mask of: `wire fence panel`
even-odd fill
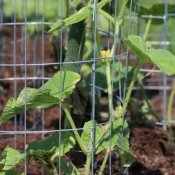
[[[144,170],[138,168],[141,174],[145,172],[143,157],[147,155],[135,150],[133,139],[134,126],[154,127],[162,130],[172,129],[174,122],[174,100],[175,88],[174,84],[175,64],[175,43],[174,32],[175,2],[165,0],[150,2],[139,0],[73,0],[0,0],[0,127],[0,174],[12,174],[17,175],[26,174],[31,175],[68,174],[87,175],[91,174],[106,175],[122,174],[126,175],[135,173],[140,159]],[[166,174],[162,167],[155,167],[162,173]],[[149,132],[144,128],[140,129],[146,130],[144,134]]]

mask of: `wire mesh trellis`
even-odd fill
[[[84,123],[90,120],[93,122],[89,126],[91,130],[90,137],[92,144],[90,152],[90,175],[99,172],[99,163],[95,154],[96,148],[95,142],[99,139],[96,135],[96,121],[101,125],[110,123],[109,150],[109,156],[106,167],[105,174],[113,174],[117,172],[128,174],[129,170],[125,167],[121,167],[116,171],[114,167],[115,163],[113,162],[114,152],[112,147],[113,131],[113,123],[112,119],[113,111],[108,103],[112,102],[112,106],[122,105],[125,99],[128,88],[130,66],[135,66],[136,57],[124,48],[122,41],[130,34],[136,34],[145,37],[149,44],[157,48],[162,48],[169,49],[174,52],[173,28],[174,13],[169,6],[174,4],[165,0],[161,2],[161,13],[147,13],[143,11],[144,2],[131,0],[127,3],[123,22],[119,29],[117,45],[114,47],[114,51],[110,58],[112,63],[110,71],[112,82],[110,82],[113,89],[117,89],[110,94],[107,94],[106,80],[104,74],[104,70],[99,68],[99,63],[102,59],[98,53],[102,50],[111,49],[114,44],[116,36],[114,34],[119,24],[115,21],[113,25],[98,12],[98,3],[102,1],[93,1],[51,0],[53,1],[39,0],[0,0],[0,80],[1,112],[7,102],[12,97],[17,98],[21,90],[28,87],[35,88],[39,88],[54,75],[57,71],[73,70],[80,73],[82,77],[80,84],[78,84],[75,91],[70,98],[64,101],[58,100],[58,103],[44,109],[38,108],[27,111],[27,91],[24,96],[24,112],[19,113],[13,118],[1,126],[0,134],[1,142],[1,151],[8,145],[25,153],[23,165],[16,168],[25,174],[48,174],[45,168],[41,168],[38,160],[33,164],[28,160],[27,153],[27,147],[32,141],[45,139],[49,136],[58,133],[58,147],[62,144],[63,133],[71,132],[76,130],[80,133],[89,128],[83,128]],[[140,69],[141,75],[149,78],[144,79],[144,84],[134,86],[133,100],[129,106],[130,113],[139,117],[143,115],[149,120],[153,120],[155,125],[162,125],[166,130],[167,122],[174,122],[167,119],[167,107],[168,95],[172,87],[173,78],[167,76],[148,63],[146,66]],[[94,11],[84,24],[80,24],[82,28],[82,32],[74,30],[77,26],[65,28],[61,27],[59,31],[51,34],[47,32],[57,19],[63,19],[70,16],[89,3]],[[105,11],[112,15],[115,19],[119,18],[122,0],[112,0],[104,7]],[[84,155],[75,148],[67,157],[78,166],[83,175],[83,169]],[[66,104],[70,109],[77,127],[71,128],[65,118],[66,111],[62,112]],[[77,48],[69,46],[69,42],[75,42],[68,39],[74,34],[79,40],[79,49],[77,54]],[[64,161],[62,160],[62,156],[58,156],[57,169],[57,174],[61,174],[67,167],[63,168]],[[143,103],[143,96],[150,96],[147,100],[147,104]],[[87,85],[85,88],[83,83],[87,83],[82,79],[88,75]],[[124,133],[122,129],[119,134],[122,139],[124,139]],[[124,71],[120,70],[119,62],[125,67]],[[132,117],[127,115],[128,120],[132,122]],[[77,163],[76,157],[83,159]],[[141,110],[134,109],[137,104]],[[84,42],[84,51],[80,46]],[[118,67],[118,73],[116,76],[116,64]],[[61,155],[61,149],[56,153]],[[148,106],[150,100],[153,105]],[[74,54],[80,56],[73,58]],[[109,58],[103,58],[103,62]],[[60,92],[61,86],[57,86]],[[60,75],[60,79],[65,78]],[[151,98],[156,94],[156,98]],[[68,59],[71,55],[72,60]]]

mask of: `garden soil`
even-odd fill
[[[130,127],[131,131],[130,143],[132,152],[136,155],[136,161],[129,169],[129,175],[175,175],[175,143],[173,142],[173,138],[170,132],[165,131],[162,127],[154,126],[153,124],[149,125],[134,125],[132,123]],[[15,49],[17,57],[14,63],[13,55],[14,51],[13,42],[14,37],[12,28],[6,27],[1,30],[0,36],[4,43],[0,47],[0,53],[6,53],[0,59],[0,64],[4,63],[9,64],[17,63],[20,64],[24,63],[24,53],[21,42],[22,31],[18,26],[16,30],[16,47]],[[27,112],[27,130],[42,130],[41,122],[44,121],[44,129],[47,130],[58,129],[60,109],[57,106],[53,108],[45,110],[44,112],[33,110]],[[34,55],[34,48],[37,47],[37,62],[41,63],[42,54],[44,53],[44,63],[55,62],[54,52],[51,40],[48,35],[44,37],[44,52],[42,53],[41,44],[43,40],[41,35],[37,37],[37,44],[34,46],[34,38],[30,37],[28,39],[28,50],[29,54],[28,63],[32,63]],[[24,139],[25,137],[28,144],[34,140],[43,138],[41,134],[19,134],[15,136],[12,134],[0,134],[0,152],[8,145],[15,147],[19,150],[23,150],[25,145]],[[1,81],[0,84],[3,89],[0,93],[0,110],[1,112],[5,104],[10,97],[14,97],[14,81]],[[7,67],[1,67],[0,72],[0,78],[9,78],[14,77],[14,71],[16,71],[16,76],[20,77],[24,76],[24,67]],[[17,126],[16,128],[12,120],[0,127],[0,131],[24,131],[23,120],[23,116],[19,115],[16,120]],[[83,167],[85,160],[81,153],[72,150],[64,159],[71,159],[76,166]],[[28,175],[41,175],[41,170],[39,164],[31,160],[27,166]],[[112,153],[112,174],[124,171],[118,168],[120,167],[119,161],[119,157],[117,153]],[[53,66],[48,66],[44,68],[44,76],[51,76],[55,71]],[[161,105],[157,105],[158,101],[160,102],[158,94],[151,99],[157,111],[159,111]],[[33,76],[33,72],[37,68],[33,66],[27,66],[27,76]],[[24,86],[24,82],[20,81],[16,81],[17,91],[17,95]],[[97,165],[97,169],[103,159],[104,153],[99,154],[95,160]],[[27,81],[27,85],[31,87],[39,86],[42,82]],[[109,174],[109,168],[107,164],[104,175]],[[39,73],[43,73],[43,67],[37,69]],[[24,169],[21,165],[18,169]]]

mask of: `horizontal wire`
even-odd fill
[[[19,80],[48,80],[51,78],[47,77],[11,77],[7,78],[0,78],[0,81],[5,81],[6,80],[10,81]]]
[[[1,21],[0,26],[13,26],[26,25],[51,25],[55,23],[53,22],[4,22],[2,23]]]
[[[42,66],[57,65],[72,64],[79,64],[90,63],[94,63],[94,61],[105,60],[110,59],[108,58],[112,59],[114,58],[116,61],[119,57],[121,59],[122,56],[126,55],[126,52],[122,53],[114,57],[107,57],[109,58],[103,57],[93,59],[95,58],[93,58],[90,60],[81,60],[80,58],[80,61],[75,61],[63,62],[59,61],[61,62],[44,63],[36,63],[20,64],[6,64],[4,63],[0,64],[0,67],[11,67],[26,66]]]
[[[41,134],[46,133],[44,134],[50,133],[61,132],[72,131],[76,131],[74,130],[79,131],[85,130],[83,129],[85,128],[78,128],[74,129],[70,128],[71,129],[66,129],[50,130],[44,130],[36,131],[32,130],[31,132],[31,130],[27,130],[25,131],[27,135],[28,134]],[[10,131],[9,131],[5,130],[7,131],[2,130],[2,132],[0,129],[0,135],[3,134],[1,135],[6,134],[6,135],[10,134],[8,135],[16,134],[20,134],[18,135],[24,134],[24,131],[15,131],[17,130],[13,131],[12,130]],[[111,122],[105,122],[97,124],[99,126],[101,126],[109,123]],[[87,129],[92,129],[93,127],[93,126],[91,127],[87,127],[86,129],[89,130]]]
[[[77,128],[75,129],[65,129],[57,130],[53,130],[45,131],[47,130],[33,131],[27,131],[29,130],[19,131],[14,131],[16,130],[12,131],[0,131],[0,135],[15,135],[13,134],[19,135],[26,134],[24,133],[29,134],[42,134],[46,133],[44,134],[51,133],[59,132],[74,131],[75,130],[80,131],[84,129],[82,128]],[[25,133],[23,132],[25,131]]]
[[[68,129],[52,130],[46,130],[34,131],[30,131],[26,130],[25,132],[23,131],[19,131],[13,130],[9,131],[5,130],[7,131],[0,131],[0,135],[12,135],[16,134],[17,135],[32,134],[47,134],[52,133],[61,132],[76,131],[74,130],[79,131],[83,131],[84,129],[85,128],[77,128],[75,129]],[[167,121],[153,122],[150,123],[157,125],[174,124],[175,122],[175,120],[171,120],[170,122]],[[102,125],[108,123],[107,121],[106,123],[103,123],[97,125]],[[88,127],[86,129],[91,129],[94,127]]]

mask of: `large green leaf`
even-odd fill
[[[151,49],[148,53],[149,56],[152,62],[158,67],[159,67],[160,70],[168,75],[172,75],[175,74],[175,57],[172,53],[167,50],[163,49]]]
[[[140,36],[134,35],[129,35],[127,39],[124,40],[124,42],[131,51],[135,53],[139,56],[142,57],[140,58],[146,61],[149,61],[149,58],[147,54],[148,50],[148,48],[145,43],[145,42]]]
[[[96,148],[95,154],[97,154],[103,150],[107,148],[112,148],[116,145],[119,144],[120,146],[121,142],[121,139],[123,139],[122,141],[123,147],[129,148],[128,147],[129,143],[128,142],[129,136],[129,132],[127,123],[125,121],[124,123],[122,119],[116,119],[118,120],[114,120],[111,127],[112,127],[112,130],[110,130],[109,124],[105,125],[97,125],[99,124],[95,123],[95,142],[96,143],[95,150]],[[86,122],[83,128],[83,132],[81,136],[81,138],[85,146],[88,151],[91,151],[92,147],[92,121],[87,121],[89,122]]]
[[[67,97],[71,95],[75,87],[75,86],[80,79],[80,75],[78,73],[70,71],[60,71],[57,73],[47,82],[39,89],[44,90],[50,90],[51,97],[52,96],[62,100]]]
[[[127,39],[124,40],[125,43],[130,50],[139,56],[139,58],[144,60],[149,61],[149,60],[153,62],[153,64],[157,66],[161,71],[168,75],[172,75],[175,74],[175,57],[172,53],[167,50],[163,49],[157,49],[149,48],[141,37],[134,35],[129,35]]]
[[[71,25],[75,23],[77,23],[85,19],[91,15],[93,14],[93,6],[90,4],[88,4],[88,5],[82,8],[76,13],[63,20],[59,19],[56,22],[51,28],[49,31],[50,32],[54,32],[55,30],[59,30],[59,29],[64,27],[67,26]],[[97,3],[97,10],[102,8],[104,6],[112,0],[102,0],[101,2]]]
[[[45,108],[43,107],[50,105],[57,104],[59,103],[59,99],[62,100],[67,97],[70,96],[74,89],[76,84],[80,79],[80,75],[77,73],[70,71],[60,71],[57,73],[47,82],[40,88],[39,89],[31,88],[24,88],[20,93],[17,99],[11,98],[9,100],[4,108],[3,112],[1,113],[0,120],[0,124],[7,122],[8,120],[17,114],[24,111],[25,110],[25,106],[26,104],[26,109],[31,109],[39,107],[40,108]]]
[[[135,156],[131,153],[129,145],[129,130],[127,122],[121,118],[114,120],[111,125],[111,127],[107,124],[102,126],[95,123],[95,127],[94,131],[95,131],[94,135],[94,139],[92,137],[92,130],[93,122],[91,121],[86,122],[83,128],[83,132],[81,136],[82,141],[86,148],[89,152],[92,150],[93,142],[93,140],[95,140],[95,154],[97,154],[101,152],[102,150],[111,148],[111,150],[118,150],[120,154],[121,162],[123,166],[128,167],[135,161]]]
[[[55,133],[51,136],[50,136],[46,139],[42,141],[37,140],[28,145],[27,150],[28,157],[33,157],[34,159],[38,159],[51,158],[52,156],[53,160],[56,156],[61,156],[65,155],[65,153],[69,152],[70,149],[74,147],[75,143],[75,140],[72,134],[73,133],[68,132],[64,132],[60,134],[62,135],[58,134],[60,133]],[[61,137],[61,141],[59,141],[59,136]]]
[[[172,24],[175,24],[175,18],[173,18],[169,17],[167,24],[167,32],[168,30],[167,40],[171,43],[168,45],[168,49],[174,54],[175,54],[175,45],[173,44],[175,41],[174,29],[174,25]]]
[[[130,167],[135,161],[136,160],[136,156],[130,151],[129,152],[129,147],[127,148],[123,148],[122,146],[116,145],[116,149],[119,150],[121,163],[123,167]]]
[[[115,120],[114,120],[111,127],[111,131],[109,128],[107,131],[103,136],[103,137],[99,142],[97,145],[96,152],[97,153],[101,152],[104,149],[112,147],[110,148],[112,148],[116,145],[122,145],[123,148],[129,149],[129,129],[126,121],[120,118]],[[100,135],[104,133],[103,132],[102,131]],[[104,125],[103,127],[105,127]],[[103,131],[103,129],[101,130]]]
[[[30,109],[35,108],[39,106],[44,105],[56,104],[58,103],[58,99],[52,96],[51,95],[49,91],[50,90],[43,90],[31,88],[24,88],[20,93],[17,99],[11,98],[8,101],[5,107],[4,108],[2,113],[0,117],[0,124],[7,122],[8,120],[17,114],[24,111],[25,109],[25,103],[26,105],[26,109]]]
[[[23,162],[25,157],[25,154],[21,153],[20,153],[16,150],[10,147],[6,147],[4,151],[1,153],[0,160],[0,171],[6,171],[10,170],[14,168],[19,164]]]
[[[84,145],[89,152],[92,150],[93,142],[92,133],[93,129],[92,131],[93,123],[91,119],[90,121],[89,121],[84,124],[83,131],[81,135],[81,139]],[[94,135],[95,139],[94,138],[95,142],[98,137],[102,132],[102,127],[95,122],[95,127],[94,131],[95,131]]]

